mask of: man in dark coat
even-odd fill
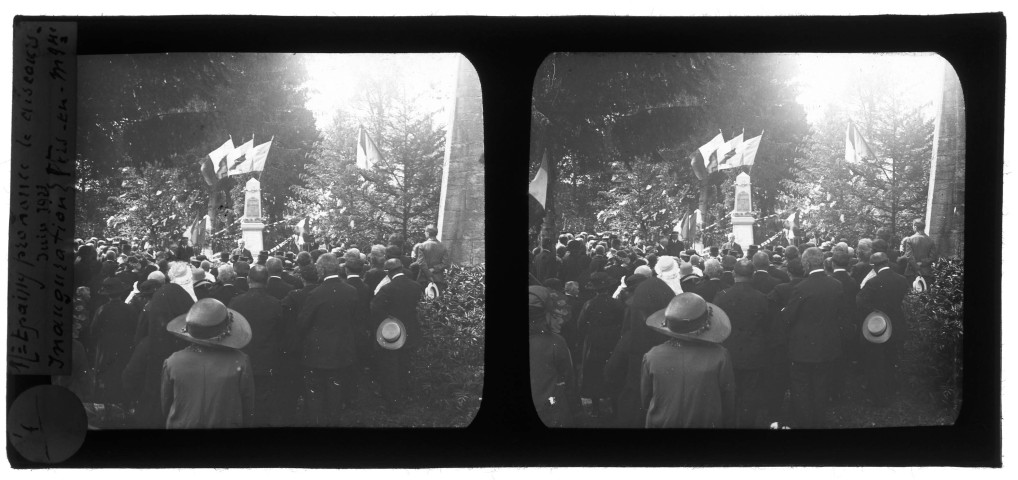
[[[783,257],[779,255],[771,255],[771,264],[767,268],[768,273],[773,277],[778,279],[780,283],[787,283],[790,281],[790,277],[788,273],[781,269]]]
[[[735,285],[716,294],[714,303],[727,314],[731,323],[731,335],[721,343],[730,353],[735,376],[737,417],[736,424],[737,428],[748,428],[761,427],[757,420],[763,406],[762,395],[763,386],[761,373],[766,365],[765,335],[769,326],[768,303],[764,294],[754,288],[752,284],[753,264],[749,259],[740,259],[735,268]]]
[[[644,355],[652,348],[668,340],[668,337],[646,326],[645,322],[647,317],[666,307],[676,293],[661,279],[653,277],[640,283],[633,295],[627,302],[622,335],[605,368],[605,382],[609,389],[618,391],[616,403],[618,408],[615,418],[617,428],[644,428],[646,419],[646,411],[643,407],[641,397],[641,370]]]
[[[607,273],[599,272],[591,275],[589,289],[596,292],[596,296],[585,303],[578,319],[581,335],[584,339],[580,366],[581,372],[579,381],[580,397],[592,399],[593,417],[600,417],[600,399],[611,396],[604,385],[604,369],[612,351],[620,338],[625,306],[611,296],[617,284]]]
[[[248,289],[248,276],[250,269],[250,263],[243,261],[239,261],[233,264],[236,274],[234,284],[240,292],[246,292]]]
[[[720,291],[728,287],[721,279],[723,271],[721,263],[717,260],[713,259],[708,259],[704,265],[704,273],[705,279],[698,284],[692,291],[700,296],[707,302],[713,303],[716,296]]]
[[[888,256],[881,251],[870,256],[873,267],[877,272],[876,276],[868,281],[859,291],[856,297],[856,305],[861,315],[865,315],[875,310],[883,312],[891,319],[891,336],[885,343],[872,343],[863,339],[862,355],[870,386],[869,390],[878,404],[885,405],[893,388],[899,355],[908,336],[908,327],[902,308],[902,302],[910,286],[905,278],[890,269]]]
[[[179,245],[173,252],[176,260],[181,261],[188,262],[194,255],[194,248],[188,244],[189,239],[186,237],[181,237],[180,240]]]
[[[321,254],[315,264],[322,283],[309,294],[298,317],[295,337],[300,347],[302,363],[307,372],[308,386],[307,407],[312,424],[318,426],[334,425],[345,403],[348,399],[344,392],[351,386],[351,369],[356,361],[355,332],[355,315],[358,291],[340,278],[340,263],[334,254]]]
[[[370,303],[372,326],[376,329],[389,315],[400,320],[406,328],[406,342],[401,348],[394,350],[383,349],[380,345],[376,349],[382,395],[388,409],[398,408],[399,391],[408,383],[410,365],[409,361],[411,352],[421,344],[421,328],[418,317],[417,307],[423,293],[423,288],[417,283],[408,278],[404,271],[402,262],[396,258],[391,258],[385,261],[384,267],[390,279],[389,283],[381,287]]]
[[[251,262],[254,258],[250,250],[245,247],[245,241],[241,238],[237,243],[238,247],[231,252],[231,258],[236,258],[240,261]]]
[[[785,394],[789,387],[789,381],[790,363],[788,359],[788,331],[785,324],[779,320],[781,312],[788,304],[791,299],[794,288],[803,280],[805,273],[797,250],[794,257],[787,260],[787,271],[790,277],[790,282],[777,285],[767,296],[769,304],[769,315],[772,320],[771,325],[767,332],[765,343],[769,356],[768,365],[764,375],[764,401],[769,418],[787,423],[783,410]]]
[[[277,257],[271,257],[266,260],[266,268],[268,272],[268,281],[266,289],[267,293],[278,300],[282,300],[294,287],[281,278],[283,271],[283,261]]]
[[[167,324],[177,316],[187,313],[195,300],[180,283],[189,283],[191,275],[190,266],[183,262],[169,262],[168,269],[170,282],[156,291],[152,298],[146,305],[140,319],[146,326],[141,333],[141,339],[135,347],[130,360],[123,373],[124,388],[137,402],[135,421],[137,427],[144,428],[160,429],[165,427],[166,421],[161,408],[161,390],[163,363],[171,354],[187,346],[187,343],[166,330]]]
[[[907,259],[908,263],[908,267],[906,271],[906,279],[913,279],[918,275],[922,275],[928,284],[932,283],[932,263],[937,257],[937,252],[935,243],[925,232],[925,222],[921,219],[917,219],[913,221],[914,234],[902,240],[900,247],[903,258]]]
[[[843,328],[842,337],[843,354],[837,366],[832,386],[832,391],[834,398],[840,397],[843,390],[845,380],[848,373],[849,366],[859,358],[859,338],[862,318],[860,317],[856,308],[856,298],[859,290],[859,286],[847,271],[849,261],[851,257],[846,250],[836,247],[832,258],[833,272],[831,276],[841,282],[843,290],[842,301],[842,324]]]
[[[819,249],[811,246],[802,255],[803,268],[808,271],[808,276],[792,289],[792,297],[783,313],[789,332],[788,342],[789,348],[791,394],[794,423],[797,428],[821,428],[828,402],[831,377],[835,362],[841,354],[841,303],[842,287],[839,281],[828,276],[824,270],[824,253]]]
[[[574,239],[569,241],[567,248],[568,252],[564,258],[559,278],[565,282],[574,281],[579,282],[581,278],[588,268],[591,260],[586,254],[583,241],[578,239]]]
[[[872,240],[865,238],[858,241],[855,253],[859,260],[853,267],[850,275],[860,286],[867,275],[871,272],[872,268],[870,261],[870,257],[872,253]]]
[[[251,266],[248,277],[249,281],[249,290],[231,300],[229,307],[243,315],[249,322],[252,333],[251,341],[241,350],[249,356],[254,377],[255,393],[254,426],[279,426],[281,417],[278,402],[280,380],[278,371],[281,354],[280,340],[284,334],[285,328],[282,317],[281,303],[267,292],[268,273],[266,267],[259,265]]]
[[[752,277],[752,283],[755,288],[765,295],[769,293],[777,285],[782,282],[769,274],[768,269],[770,265],[770,259],[766,252],[758,252],[752,255],[752,263],[755,270]]]
[[[225,305],[229,305],[233,298],[237,296],[241,293],[239,289],[234,283],[237,277],[235,270],[231,265],[221,265],[218,270],[219,275],[217,276],[218,284],[213,288],[210,296],[218,300]]]
[[[354,313],[357,332],[357,343],[358,361],[361,372],[365,368],[370,367],[370,362],[374,337],[370,314],[370,304],[373,292],[361,278],[364,268],[364,263],[359,259],[347,259],[343,266],[346,271],[346,282],[357,290],[357,306]]]
[[[738,259],[732,255],[724,255],[721,261],[723,271],[720,278],[722,282],[726,284],[726,286],[730,286],[734,285],[734,268]]]
[[[129,401],[122,384],[122,374],[130,358],[134,346],[132,337],[136,328],[137,314],[134,308],[123,302],[131,288],[116,278],[109,278],[104,281],[98,294],[107,297],[109,301],[99,307],[88,330],[88,337],[92,349],[88,353],[89,364],[93,366],[95,377],[95,396],[92,401],[105,404],[122,404]]]
[[[555,252],[551,249],[553,242],[553,238],[542,238],[540,252],[535,256],[531,270],[534,275],[542,284],[548,278],[558,277],[560,266],[560,262]]]

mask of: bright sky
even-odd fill
[[[900,98],[913,105],[928,105],[927,113],[933,116],[933,108],[940,93],[944,62],[941,56],[931,53],[864,54],[841,54],[822,53],[818,54],[794,54],[799,68],[798,80],[802,86],[798,100],[806,109],[809,122],[813,123],[822,119],[824,107],[831,103],[844,105],[852,101],[844,95],[851,90],[851,78],[857,74],[868,76],[891,76],[904,93]]]
[[[419,95],[420,108],[436,112],[434,121],[443,126],[448,122],[447,106],[454,89],[456,67],[460,54],[445,54],[300,54],[306,57],[309,80],[308,85],[311,90],[307,107],[314,113],[319,129],[325,129],[338,109],[343,110],[359,117],[367,113],[358,97],[362,94],[356,90],[361,76],[381,73],[399,78],[410,97]]]

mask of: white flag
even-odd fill
[[[211,151],[208,155],[214,165],[218,165],[219,161],[235,148],[233,142],[232,137],[223,144],[212,152]]]
[[[226,156],[229,175],[235,175],[243,173],[248,173],[251,171],[251,167],[247,154],[253,146],[253,139],[252,139],[229,152]]]
[[[722,135],[719,131],[719,134],[702,146],[699,149],[705,169],[706,167],[710,173],[709,165],[711,156],[725,143]]]
[[[264,169],[265,162],[273,140],[269,141],[254,147],[248,152],[247,156],[248,160],[251,164],[250,171],[263,171]]]
[[[543,208],[547,208],[546,205],[548,182],[548,163],[547,152],[545,151],[542,158],[542,162],[540,167],[529,187],[529,192],[540,204]]]
[[[750,139],[741,144],[739,148],[740,152],[738,166],[747,165],[751,166],[754,164],[756,156],[763,133],[762,131],[760,135]]]
[[[358,168],[369,169],[377,163],[383,161],[382,154],[375,143],[363,128],[359,129],[357,148],[357,164]]]
[[[722,170],[734,167],[733,161],[738,161],[737,155],[739,152],[738,148],[742,144],[743,134],[740,133],[739,135],[731,139],[720,146],[717,151],[718,170]]]

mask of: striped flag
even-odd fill
[[[230,152],[235,148],[231,136],[226,142],[216,149],[208,154],[209,157],[213,164],[216,164]]]
[[[542,163],[535,177],[530,184],[529,189],[529,194],[535,198],[540,204],[542,208],[546,208],[548,181],[548,163],[547,152],[545,151],[542,158]]]
[[[363,169],[369,169],[377,163],[383,160],[383,156],[375,143],[365,131],[362,126],[359,130],[357,146],[357,167]]]
[[[856,163],[861,159],[867,157],[874,157],[873,153],[859,130],[855,126],[853,122],[849,121],[846,132],[845,149],[845,160],[849,163]]]
[[[732,168],[734,167],[733,162],[741,162],[741,156],[739,156],[739,147],[741,146],[743,139],[743,135],[741,132],[739,135],[722,144],[718,149],[716,154],[717,158],[717,170],[722,170]]]

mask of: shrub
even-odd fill
[[[485,285],[485,268],[483,264],[475,266],[451,266],[446,273],[448,287],[441,297],[433,301],[423,300],[420,308],[423,339],[412,360],[412,374],[422,401],[438,409],[449,412],[452,418],[447,426],[466,426],[472,419],[480,405],[484,371]]]
[[[902,366],[902,370],[909,385],[943,406],[952,408],[957,412],[960,406],[961,394],[962,357],[964,264],[962,259],[939,260],[934,266],[933,281],[926,292],[920,294],[908,293],[903,306],[912,336],[906,342]]]

